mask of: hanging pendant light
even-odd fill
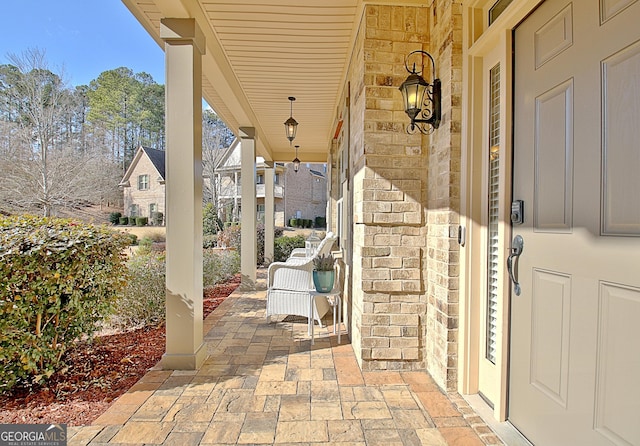
[[[296,145],[295,148],[295,157],[293,161],[292,160],[294,172],[296,172],[297,173],[299,171],[300,161],[298,158],[297,154],[299,146],[300,145]]]
[[[284,122],[286,135],[287,139],[291,142],[295,139],[297,130],[298,122],[293,118],[292,113],[292,105],[296,98],[294,97],[288,97],[290,104],[290,118]]]

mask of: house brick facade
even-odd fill
[[[300,218],[313,220],[317,217],[325,217],[327,206],[327,180],[324,164],[304,163],[304,162],[299,165],[299,171],[295,172],[291,163],[285,163],[284,180],[285,195],[282,204],[282,210],[284,218],[284,225],[288,225],[289,218],[296,218],[300,214]]]
[[[349,153],[354,209],[351,313],[352,344],[363,370],[428,370],[443,388],[456,389],[456,351],[458,270],[457,219],[459,203],[461,47],[452,39],[453,25],[461,32],[460,8],[444,1],[427,7],[367,5],[355,44],[348,77],[350,116]],[[404,131],[408,120],[402,106],[402,98],[398,88],[408,75],[404,67],[404,57],[417,48],[430,52],[436,61],[436,73],[443,82],[442,129],[430,135],[408,134]],[[340,157],[334,146],[333,159]]]
[[[136,153],[133,160],[122,181],[124,205],[123,210],[124,216],[137,216],[148,217],[151,224],[151,212],[152,208],[165,215],[165,198],[164,161],[163,159],[161,172],[146,152],[159,152],[161,156],[163,151],[140,147]],[[146,175],[148,180],[146,184],[147,188],[139,188],[140,177]],[[155,153],[150,156],[158,155],[159,154]]]

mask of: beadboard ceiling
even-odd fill
[[[207,49],[203,61],[203,97],[236,134],[241,126],[255,127],[258,135],[258,154],[275,161],[290,161],[294,156],[285,135],[283,122],[290,116],[289,96],[297,97],[293,107],[293,117],[299,122],[298,133],[294,143],[300,145],[299,158],[303,161],[326,161],[327,152],[334,129],[335,112],[344,80],[351,49],[362,11],[362,0],[123,0],[124,3],[155,40],[162,46],[159,36],[161,17],[194,18],[205,33]]]

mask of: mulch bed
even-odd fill
[[[115,399],[124,393],[132,386],[151,368],[157,364],[165,350],[165,328],[164,324],[156,327],[146,327],[122,333],[97,337],[93,343],[81,343],[65,354],[68,366],[66,370],[53,375],[45,385],[31,389],[15,389],[8,395],[0,394],[0,423],[66,423],[73,426],[86,425],[92,422],[108,409]],[[236,275],[231,281],[205,289],[203,294],[203,310],[205,318],[240,285],[240,275]]]

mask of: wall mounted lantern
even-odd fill
[[[433,57],[428,53],[422,50],[417,50],[408,54],[405,60],[405,68],[410,74],[399,88],[402,93],[404,108],[411,121],[407,126],[407,133],[414,134],[417,128],[422,134],[428,134],[439,127],[441,120],[441,81],[436,76],[435,63]],[[409,58],[415,54],[421,54],[427,56],[431,62],[433,68],[432,75],[432,84],[427,83],[421,75],[424,70],[416,71],[416,63],[414,61],[411,71],[408,66]]]
[[[292,105],[296,98],[294,97],[287,97],[291,104],[290,113],[290,118],[284,122],[286,134],[287,139],[291,142],[295,139],[297,130],[298,122],[293,118],[292,113]]]
[[[299,171],[300,161],[298,158],[297,154],[299,146],[300,145],[296,145],[295,148],[295,157],[293,161],[292,160],[294,172],[296,172],[297,173]]]

